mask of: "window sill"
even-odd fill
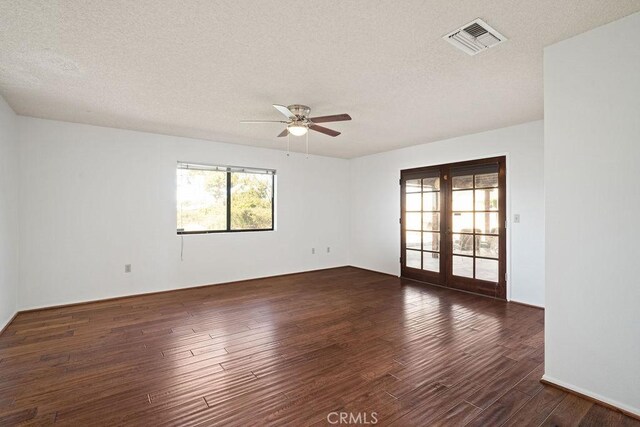
[[[274,227],[267,229],[255,229],[233,230],[220,230],[198,231],[177,231],[177,236],[190,235],[208,234],[229,233],[234,233],[257,232],[264,232],[275,231]]]

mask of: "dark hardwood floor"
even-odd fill
[[[0,425],[170,425],[330,425],[347,412],[353,417],[342,420],[402,426],[421,425],[519,426],[524,425],[640,425],[630,418],[538,382],[543,373],[543,310],[416,283],[350,267],[31,312],[19,314],[0,337]]]

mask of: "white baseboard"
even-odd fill
[[[0,334],[2,334],[7,326],[10,324],[17,315],[19,311],[15,311],[15,312],[6,319],[5,319],[2,321],[0,321]]]
[[[546,308],[542,305],[535,304],[528,302],[521,301],[514,299],[508,299],[509,302],[512,302],[528,306],[536,308],[544,309]]]
[[[597,393],[584,389],[549,376],[545,374],[542,378],[542,380],[557,386],[587,397],[613,407],[638,419],[640,419],[640,408],[635,408],[615,400],[602,396]]]

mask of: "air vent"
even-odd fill
[[[495,46],[508,39],[480,19],[477,19],[442,37],[456,47],[470,55],[475,55],[478,53]]]

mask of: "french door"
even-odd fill
[[[401,276],[439,285],[473,292],[498,298],[506,299],[506,192],[505,157],[487,159],[442,165],[401,171]]]

